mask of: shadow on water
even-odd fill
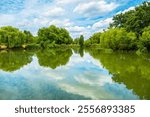
[[[106,69],[112,74],[112,78],[116,83],[123,84],[129,89],[133,90],[134,93],[140,97],[140,99],[150,99],[150,56],[137,56],[135,53],[131,52],[121,52],[105,53],[99,50],[88,50],[88,51],[92,57],[93,56],[96,59],[100,61],[100,62],[103,66]]]

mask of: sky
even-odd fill
[[[103,29],[106,29],[113,20],[112,19],[113,16],[119,13],[129,11],[127,10],[132,10],[137,6],[143,2],[146,1],[150,1],[150,0],[0,0],[0,27],[5,26],[13,26],[18,28],[21,30],[27,30],[31,31],[33,35],[37,35],[37,32],[39,28],[43,27],[47,27],[51,25],[57,25],[55,26],[66,28],[70,33],[73,38],[79,37],[80,35],[84,35],[86,39],[90,37],[93,33],[103,31]]]

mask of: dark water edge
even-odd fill
[[[100,49],[88,49],[76,48],[70,49],[68,48],[64,49],[60,49],[40,50],[7,50],[0,51],[0,99],[3,100],[61,100],[98,100],[121,99],[125,100],[146,99],[150,99],[150,61],[150,55],[148,54],[143,55],[139,56],[135,54],[135,52],[105,52]]]

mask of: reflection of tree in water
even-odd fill
[[[0,51],[0,69],[2,69],[2,70],[10,72],[15,71],[19,69],[25,65],[26,65],[32,61],[32,55],[34,55],[30,52],[25,51],[21,50],[22,51]]]
[[[66,65],[69,60],[70,56],[71,58],[72,53],[71,49],[52,49],[48,50],[44,50],[37,52],[37,55],[39,62],[40,65],[45,67],[49,67],[53,69],[57,68],[57,67],[62,65]]]
[[[77,47],[73,48],[73,50],[75,53],[80,55],[80,57],[83,57],[84,55],[84,48],[82,47]]]
[[[113,75],[112,79],[116,82],[121,84],[121,83],[125,84],[128,89],[133,89],[133,92],[138,95],[141,99],[150,99],[150,62],[149,60],[142,57],[138,57],[136,54],[130,53],[119,53],[119,52],[108,54],[109,53],[105,53],[98,51],[94,50],[89,53],[95,58],[99,60],[105,68],[109,70],[109,72]]]

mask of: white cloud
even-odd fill
[[[72,32],[76,32],[75,33],[84,31],[85,29],[85,27],[75,26],[71,26],[73,27],[68,27],[67,29]]]
[[[95,29],[103,29],[109,26],[109,24],[113,22],[112,18],[108,18],[97,22],[94,24],[93,24],[92,28]]]
[[[15,21],[15,17],[13,15],[1,14],[0,15],[0,26],[8,25],[12,24],[10,23]]]
[[[123,13],[127,12],[131,10],[135,10],[135,7],[129,7],[129,8],[123,11],[122,13]]]
[[[91,85],[96,86],[103,86],[107,83],[111,84],[112,82],[112,80],[109,75],[99,74],[100,75],[94,74],[92,74],[89,70],[88,72],[84,72],[81,76],[81,74],[77,76],[75,76],[75,80],[80,83],[83,84],[87,84],[93,86]]]
[[[54,7],[47,9],[45,13],[43,13],[44,16],[49,17],[56,17],[64,15],[65,11],[63,8],[59,7],[55,7],[53,8]]]
[[[86,2],[84,3],[80,3],[79,6],[78,4],[74,10],[75,13],[78,13],[85,16],[86,17],[93,17],[103,15],[110,12],[119,6],[117,5],[119,4],[113,3],[114,2],[107,4],[109,3],[107,3],[103,0],[99,1],[95,0],[95,1]]]
[[[121,13],[125,13],[131,10],[135,10],[135,7],[128,7],[130,8],[123,10],[125,11],[120,11],[116,13],[116,15]]]
[[[84,35],[85,40],[86,39],[90,38],[88,37],[91,36],[92,32],[92,30],[91,26],[81,26],[73,25],[65,28],[71,33],[71,34],[73,38],[79,37],[80,35]]]
[[[72,25],[73,24],[69,19],[65,19],[61,20],[62,19],[58,20],[60,19],[55,19],[57,20],[53,20],[49,22],[49,25],[55,25],[61,27],[67,27]]]
[[[47,27],[51,25],[55,25],[59,27],[63,27],[66,28],[72,26],[73,24],[69,19],[65,19],[61,20],[62,19],[58,20],[60,19],[50,19],[46,17],[42,17],[38,18],[32,19],[32,21],[27,20],[21,21],[23,22],[18,23],[18,26],[22,26],[20,27],[24,26],[28,26],[33,27],[31,26],[36,26],[40,28],[41,27]]]
[[[57,5],[58,4],[62,4],[66,5],[71,3],[75,3],[80,1],[82,0],[56,0]]]

